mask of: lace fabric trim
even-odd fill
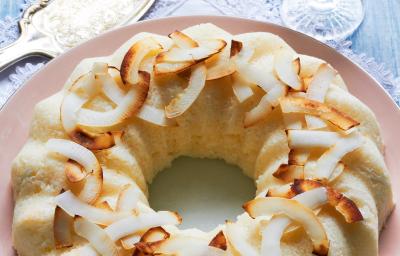
[[[249,5],[249,1],[235,0],[203,0],[203,1],[223,14],[233,16],[248,18],[262,21],[266,21],[278,24],[282,24],[279,11],[281,0],[252,0]],[[400,106],[400,77],[396,78],[382,63],[378,63],[372,58],[363,53],[355,53],[351,48],[351,41],[345,40],[341,41],[330,41],[326,43],[334,48],[339,52],[346,56],[366,70],[369,73],[382,85]],[[0,107],[4,105],[8,98],[19,88],[36,72],[44,66],[45,61],[32,63],[18,64],[8,78],[9,81],[0,87]],[[15,41],[19,37],[18,21],[25,9],[38,0],[24,0],[24,2],[20,7],[21,13],[15,17],[8,16],[0,20],[0,47],[4,47]],[[178,9],[189,0],[157,0],[151,8],[145,15],[142,20],[171,16]]]

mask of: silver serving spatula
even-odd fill
[[[38,55],[52,58],[96,35],[116,27],[135,22],[141,18],[153,4],[155,0],[94,0],[90,1],[68,0],[42,0],[37,4],[33,5],[25,11],[19,23],[21,34],[19,38],[15,42],[8,46],[0,49],[0,71],[20,60],[28,56],[33,56]],[[84,14],[85,9],[89,13],[94,4],[98,7],[100,11],[93,12],[89,15]]]

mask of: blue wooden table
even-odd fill
[[[400,16],[398,13],[400,10],[400,0],[364,0],[365,11],[366,13],[365,18],[361,26],[350,38],[353,43],[353,51],[360,53],[365,52],[368,56],[373,57],[380,63],[385,63],[386,67],[392,71],[396,76],[400,76]],[[15,15],[20,11],[19,8],[20,4],[24,2],[24,0],[0,0],[0,19],[7,15]]]

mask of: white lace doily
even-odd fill
[[[246,1],[240,0],[157,0],[142,20],[171,16],[202,14],[212,14],[227,15],[254,19],[256,20],[272,22],[278,24],[282,23],[280,18],[279,9],[281,0],[250,0]],[[331,46],[341,53],[348,57],[361,66],[375,78],[390,94],[399,105],[400,103],[400,78],[395,78],[391,72],[385,68],[384,64],[377,63],[374,59],[369,57],[364,54],[357,54],[351,50],[351,41],[337,41],[326,42]],[[47,60],[39,57],[28,62],[22,61],[12,68],[11,72],[2,72],[0,75],[0,108],[17,89],[38,70],[43,67]],[[4,47],[17,39],[19,35],[17,22],[21,16],[16,17],[6,17],[0,21],[0,47]],[[36,0],[25,0],[20,8],[21,12],[25,9]]]

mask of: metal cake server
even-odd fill
[[[81,9],[69,10],[62,8],[66,5],[71,5],[72,0],[41,0],[38,4],[34,4],[25,11],[19,23],[21,34],[19,38],[13,43],[1,49],[0,50],[0,71],[28,56],[43,56],[53,58],[84,41],[100,33],[113,28],[138,21],[148,10],[156,0],[132,0],[122,1],[118,0],[112,1],[104,1],[105,4],[114,4],[116,8],[108,8],[104,16],[88,15],[82,15],[73,19],[69,17]],[[89,1],[75,1],[76,4],[80,3],[85,4]],[[88,24],[96,24],[101,23],[96,26],[88,26]],[[103,23],[109,19],[106,27]],[[116,13],[118,8],[120,13]],[[71,27],[75,28],[71,32]]]

